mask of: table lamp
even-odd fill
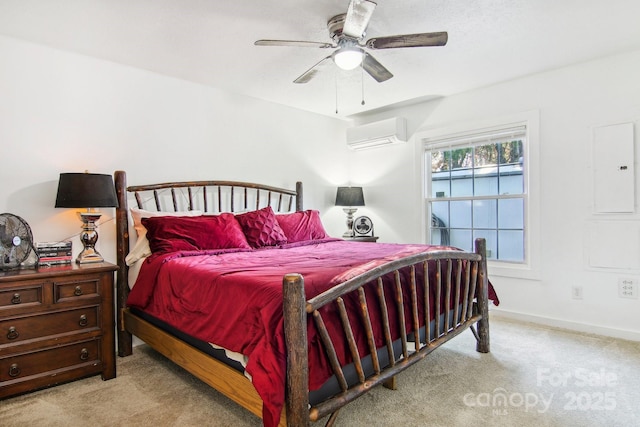
[[[101,217],[101,213],[92,208],[109,207],[117,207],[118,203],[112,176],[104,174],[78,173],[60,173],[55,208],[87,208],[87,212],[79,212],[80,218],[83,223],[80,239],[85,246],[75,261],[80,264],[104,262],[103,258],[95,248],[98,237],[96,222]]]
[[[354,220],[353,215],[357,210],[356,206],[363,206],[365,205],[362,187],[338,187],[337,192],[335,206],[344,206],[343,210],[347,215],[347,231],[343,234],[343,238],[353,238],[355,235],[353,228],[353,222]]]

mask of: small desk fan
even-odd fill
[[[31,229],[26,221],[20,217],[16,215],[8,213],[2,213],[0,216],[0,270],[7,270],[19,268],[24,262],[28,260],[31,254],[35,252],[33,241],[33,237]]]

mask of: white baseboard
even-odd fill
[[[512,319],[539,324],[574,331],[611,337],[634,341],[640,341],[640,332],[600,326],[598,325],[589,324],[527,314],[500,309],[493,306],[490,310],[490,317],[501,317],[507,319]]]

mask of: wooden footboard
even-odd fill
[[[345,282],[314,298],[305,300],[304,277],[294,274],[288,275],[283,279],[285,332],[288,351],[287,368],[287,418],[289,426],[304,426],[329,414],[334,414],[330,419],[330,425],[338,409],[379,384],[387,383],[399,373],[425,357],[435,349],[468,328],[473,330],[478,342],[477,351],[489,352],[488,293],[488,281],[486,272],[485,239],[477,239],[475,253],[448,251],[423,253],[386,264]],[[298,344],[306,341],[307,316],[311,316],[319,330],[325,350],[342,391],[337,395],[314,406],[309,409],[307,348]],[[330,304],[335,304],[340,314],[344,336],[339,338],[348,342],[358,377],[357,384],[348,384],[342,367],[336,355],[334,338],[329,337],[320,309]],[[376,283],[377,300],[382,311],[383,338],[388,356],[388,364],[384,367],[378,359],[379,352],[375,345],[375,333],[370,321],[364,287],[369,283]],[[344,297],[355,292],[360,302],[360,321],[365,325],[369,351],[366,355],[358,351],[352,332],[352,321],[345,308]],[[393,323],[389,316],[389,299],[384,296],[383,276],[394,276],[395,300],[398,319]],[[427,319],[433,317],[433,325],[425,325],[423,333],[414,331],[421,331],[419,308],[420,304]],[[360,361],[365,355],[372,358],[373,372],[366,373]],[[392,324],[401,343],[401,353],[395,355]],[[440,300],[448,302],[455,301],[452,310],[441,310]],[[411,271],[408,283],[404,283],[400,271],[407,268]],[[410,301],[404,302],[403,293],[404,288],[409,288]],[[435,304],[430,306],[427,295],[435,292]],[[406,319],[411,319],[413,333],[407,333]],[[430,280],[429,268],[435,268],[435,281]],[[418,269],[423,270],[421,275],[415,274]],[[426,296],[421,301],[416,295]],[[476,323],[479,327],[477,332],[473,328]],[[417,275],[424,280],[416,280]]]

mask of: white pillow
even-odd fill
[[[149,243],[146,237],[147,229],[142,224],[141,219],[145,218],[167,216],[202,216],[203,212],[199,210],[186,211],[180,212],[162,212],[148,211],[132,207],[130,210],[137,236],[137,240],[134,247],[125,258],[127,266],[131,266],[138,260],[148,256],[151,254]]]

